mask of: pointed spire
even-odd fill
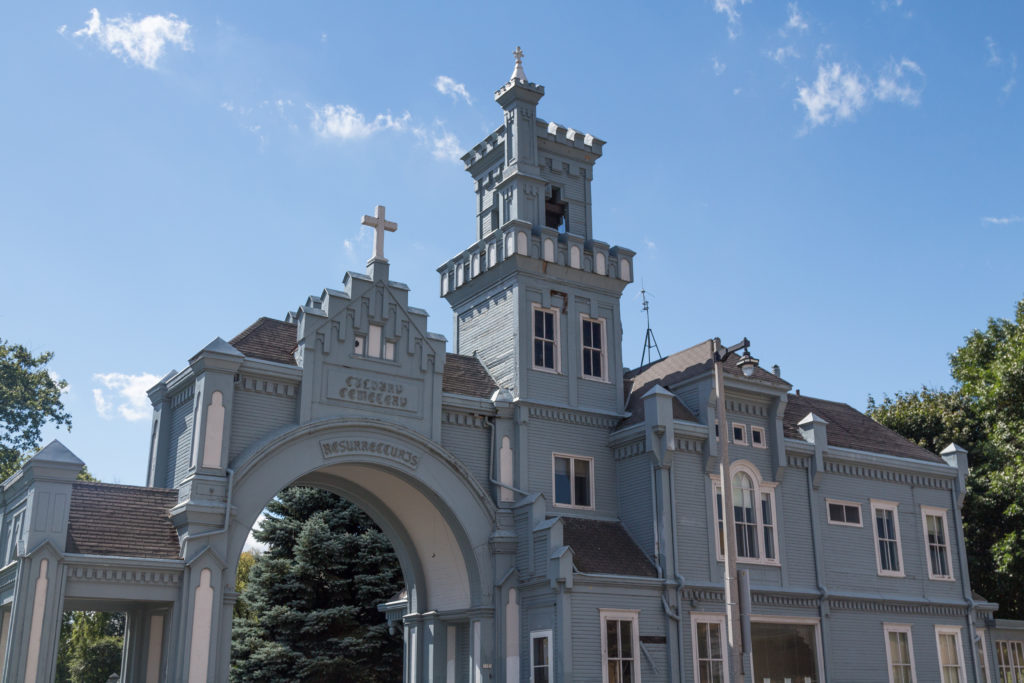
[[[510,79],[512,81],[524,82],[524,83],[528,82],[523,69],[522,62],[523,52],[519,46],[517,46],[516,50],[512,53],[515,58],[515,67]]]

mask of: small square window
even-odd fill
[[[826,500],[828,511],[828,520],[830,524],[862,527],[861,510],[859,504],[842,501],[830,500]]]
[[[746,426],[739,423],[732,423],[733,441],[735,444],[746,445]]]
[[[593,463],[592,458],[554,454],[553,459],[553,470],[554,504],[560,506],[593,508]]]
[[[759,448],[767,448],[766,432],[764,428],[755,426],[751,426],[751,441],[753,446]]]

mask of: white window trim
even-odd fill
[[[966,683],[966,665],[961,636],[961,627],[957,626],[940,625],[935,626],[937,664],[938,662],[940,677],[942,668],[941,657],[941,636],[947,634],[955,636],[956,647],[958,651],[959,671],[959,679],[960,683]]]
[[[728,650],[728,641],[726,628],[726,615],[721,613],[692,612],[691,617],[691,644],[693,671],[693,681],[699,681],[699,671],[697,623],[713,623],[719,625],[722,644],[723,668],[723,681],[729,681],[728,665],[729,661]]]
[[[767,449],[768,446],[767,441],[767,433],[765,428],[751,425],[750,429],[751,437],[750,441],[753,447],[763,449]],[[754,432],[761,433],[761,443],[759,444],[754,441],[753,436]]]
[[[534,657],[534,641],[539,638],[547,638],[547,658],[549,669],[549,681],[554,681],[553,640],[553,631],[549,629],[545,630],[532,631],[530,634],[530,683],[534,683],[534,672],[535,668]]]
[[[1017,672],[1024,666],[1024,642],[1017,640],[996,640],[994,644],[996,651],[996,655],[995,662],[996,666],[997,680],[1002,680],[1003,673],[1009,673],[1011,677],[1016,676]],[[1000,655],[1004,649],[1010,660],[1005,662],[1000,659]]]
[[[624,610],[600,609],[601,666],[602,672],[602,683],[608,683],[608,651],[606,622],[610,620],[627,621],[632,621],[632,648],[634,664],[633,670],[635,674],[635,683],[641,683],[641,655],[638,624],[639,620],[639,610]]]
[[[910,655],[911,679],[913,683],[917,683],[916,672],[916,663],[914,655],[912,631],[912,625],[903,623],[883,623],[883,635],[885,643],[885,647],[887,671],[889,683],[894,683],[893,674],[893,661],[890,647],[889,632],[901,632],[907,635],[908,650]]]
[[[877,574],[881,576],[892,577],[905,577],[905,565],[902,554],[902,544],[898,509],[899,504],[895,502],[874,499],[870,499],[871,525],[873,535]],[[875,515],[877,509],[891,510],[893,514],[897,549],[897,558],[899,565],[899,571],[883,570],[881,564],[881,555],[879,547],[878,530]]]
[[[947,509],[943,508],[921,505],[921,516],[923,528],[923,537],[928,575],[930,580],[951,581],[955,580],[953,572],[953,561],[950,540],[950,528]],[[927,520],[929,516],[942,517],[945,540],[944,544],[949,574],[945,575],[936,574],[932,566]]]
[[[552,505],[555,507],[577,509],[591,510],[595,508],[595,484],[596,474],[594,468],[594,458],[590,456],[584,456],[557,452],[553,452],[551,461],[552,487]],[[581,505],[558,503],[556,495],[555,464],[555,460],[560,457],[569,459],[570,461],[577,460],[585,460],[589,462],[590,478],[589,486],[590,490],[590,505]],[[574,495],[574,474],[575,468],[571,464],[570,469],[570,493]]]
[[[580,378],[605,383],[610,383],[608,372],[607,320],[603,318],[596,318],[582,313],[580,316],[579,335],[580,343]],[[584,350],[583,341],[583,324],[585,320],[594,323],[599,323],[601,327],[601,377],[597,377],[585,374],[583,370],[583,363],[582,359]]]
[[[529,338],[531,343],[530,348],[531,366],[533,370],[554,374],[561,374],[560,310],[556,308],[545,307],[536,303],[531,306],[531,313],[529,322],[530,328],[530,333]],[[554,346],[553,352],[555,368],[548,368],[536,365],[535,360],[535,351],[536,333],[535,326],[535,311],[550,312],[553,316]]]
[[[769,493],[773,524],[772,529],[773,543],[775,550],[775,558],[770,559],[764,557],[764,522],[760,504],[759,494],[756,509],[757,517],[757,526],[758,558],[746,558],[737,556],[737,563],[756,564],[770,566],[781,566],[781,551],[779,543],[779,525],[780,521],[776,511],[776,499],[775,490],[779,482],[767,482],[763,481],[759,472],[755,466],[746,460],[740,460],[731,464],[730,480],[741,470],[749,475],[758,494]],[[716,551],[716,557],[719,562],[724,562],[724,557],[719,538],[718,527],[717,497],[721,486],[720,476],[714,473],[709,475],[712,482],[712,528]]]
[[[825,681],[823,654],[823,649],[821,636],[820,619],[813,617],[796,617],[765,615],[750,615],[751,622],[788,624],[805,625],[814,625],[816,652],[816,658],[818,673],[817,677],[819,681]],[[756,671],[754,671],[754,681],[758,680]]]
[[[976,649],[975,656],[982,658],[978,663],[979,670],[984,672],[983,675],[983,683],[991,683],[991,676],[987,650],[987,645],[985,639],[984,631],[979,631],[977,643],[980,645],[980,656]]]
[[[827,520],[829,525],[845,526],[863,528],[863,515],[862,504],[857,502],[836,499],[826,498],[826,514]],[[842,505],[843,506],[857,507],[860,512],[860,523],[856,524],[848,522],[840,522],[832,520],[828,508],[830,504]]]
[[[739,445],[746,445],[748,444],[746,424],[735,422],[731,422],[730,427],[730,436],[732,444]],[[736,439],[735,434],[736,427],[742,430],[743,437],[740,439]]]

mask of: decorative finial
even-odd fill
[[[513,54],[515,58],[515,65],[511,80],[514,81],[528,82],[523,69],[522,62],[523,52],[518,45]]]
[[[385,220],[385,207],[381,205],[377,205],[375,211],[375,216],[364,215],[360,224],[373,227],[375,231],[375,243],[373,255],[373,260],[387,261],[383,254],[383,241],[385,231],[392,232],[397,231],[397,222]]]

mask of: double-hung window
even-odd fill
[[[929,578],[939,580],[953,580],[950,546],[947,530],[947,515],[945,509],[922,506],[922,515],[928,564]]]
[[[995,645],[997,658],[998,680],[1002,683],[1024,683],[1024,641],[996,641]]]
[[[553,454],[553,482],[554,504],[558,506],[566,506],[588,508],[593,508],[593,459],[588,457]]]
[[[533,312],[533,368],[559,372],[558,316],[558,310],[534,307]]]
[[[736,552],[738,561],[771,564],[779,564],[777,546],[777,526],[775,522],[774,483],[762,482],[756,470],[747,464],[733,465],[732,487]],[[715,497],[715,511],[717,519],[716,548],[719,559],[723,559],[724,519],[723,496],[720,482],[716,476],[712,475]]]
[[[692,649],[694,659],[695,683],[723,683],[728,679],[727,668],[725,629],[725,616],[721,615],[693,613],[691,617]]]
[[[584,377],[603,380],[607,377],[605,347],[605,320],[588,318],[584,316],[581,320],[582,359],[582,373]]]
[[[885,642],[889,683],[916,683],[916,673],[913,654],[912,632],[910,624],[893,624],[885,623],[883,627]]]
[[[901,546],[901,540],[898,516],[898,504],[886,501],[872,500],[871,505],[875,543],[877,571],[879,575],[900,577],[904,576]]]
[[[961,629],[957,626],[935,626],[940,676],[941,683],[966,683],[963,653],[961,642]]]
[[[641,679],[639,661],[638,611],[600,610],[602,640],[602,683],[639,683]]]
[[[553,680],[552,663],[552,630],[547,630],[531,632],[530,683],[549,683]]]

